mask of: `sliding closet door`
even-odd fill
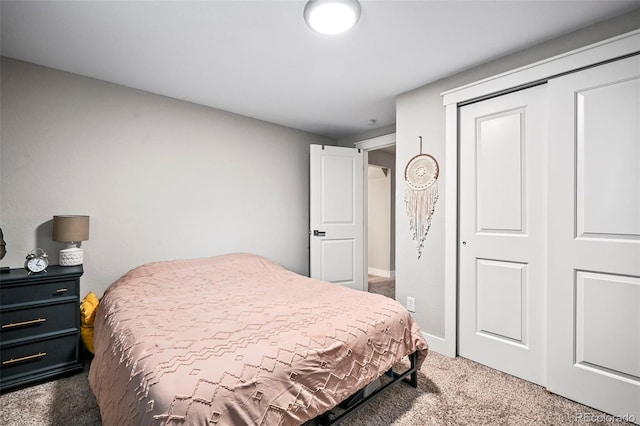
[[[459,355],[533,382],[545,385],[545,284],[546,186],[545,146],[546,130],[545,105],[546,88],[542,85],[460,108],[460,191],[459,214],[460,239],[459,244]]]
[[[549,214],[548,357],[548,388],[552,391],[582,403],[636,422],[640,420],[640,58],[633,57],[549,81],[549,198],[550,210]]]

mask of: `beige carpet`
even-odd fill
[[[547,392],[541,387],[494,370],[462,358],[453,359],[434,353],[430,353],[419,374],[419,385],[416,389],[400,382],[342,424],[350,426],[374,426],[471,425],[580,425],[614,423],[618,425],[628,425],[602,413]],[[44,426],[48,425],[97,426],[101,424],[96,402],[89,388],[86,371],[81,374],[4,394],[0,398],[0,424],[13,426],[30,425]]]
[[[368,275],[368,292],[372,293],[381,294],[395,300],[395,278],[390,278],[382,277],[374,275]]]

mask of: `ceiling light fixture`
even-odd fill
[[[310,0],[306,5],[304,11],[304,17],[308,26],[315,31],[323,34],[332,35],[339,34],[347,31],[353,27],[357,23],[360,16],[360,5],[357,0]]]

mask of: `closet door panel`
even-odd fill
[[[640,93],[640,79],[635,78],[579,91],[576,95],[577,200],[577,224],[579,237],[602,236],[627,238],[632,237],[640,237],[640,192],[633,184],[640,182],[640,144],[638,140],[640,121],[640,111],[637,94]]]
[[[636,56],[554,79],[549,82],[549,183],[548,330],[548,367],[547,386],[552,391],[582,403],[636,422],[640,421],[640,176],[638,171],[640,159],[640,59]]]
[[[460,229],[459,260],[459,355],[539,384],[545,385],[546,324],[545,319],[545,198],[546,86],[542,85],[462,107],[460,111],[460,193],[459,216]]]

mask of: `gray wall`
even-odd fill
[[[401,171],[409,160],[419,152],[418,136],[424,136],[424,152],[434,155],[440,165],[440,177],[438,182],[440,195],[421,259],[417,259],[415,244],[410,238],[408,218],[405,213],[404,199],[405,181],[400,176],[397,181],[396,209],[397,213],[396,227],[396,298],[404,304],[408,295],[416,298],[416,312],[414,316],[420,325],[423,332],[439,337],[444,337],[444,208],[445,204],[444,193],[447,183],[445,179],[445,111],[443,107],[441,93],[454,88],[587,45],[640,28],[640,11],[635,11],[502,58],[397,96],[396,125],[397,140],[396,144],[397,170]]]
[[[37,246],[47,250],[54,265],[58,260],[58,250],[64,246],[51,240],[51,218],[57,214],[86,214],[91,216],[90,240],[82,243],[85,253],[85,273],[81,282],[83,295],[91,290],[100,295],[108,285],[131,268],[145,262],[169,259],[201,257],[236,251],[250,252],[266,256],[300,274],[308,274],[308,185],[309,143],[335,144],[331,139],[217,110],[7,58],[2,58],[1,73],[0,222],[7,244],[8,253],[1,264],[6,266],[22,267],[25,255]]]

